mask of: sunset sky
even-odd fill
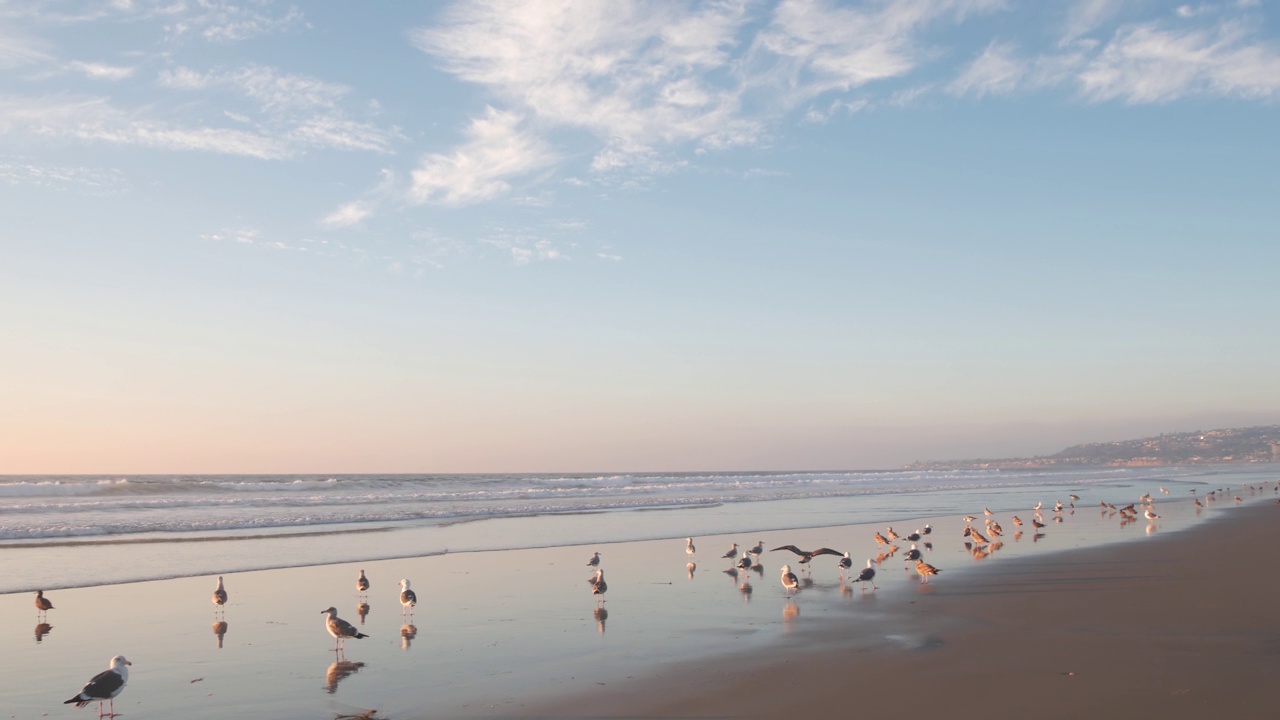
[[[483,472],[889,468],[919,459],[1046,454],[1071,444],[1186,430],[1280,422],[1280,24],[1276,3],[994,0],[633,2],[286,3],[230,0],[0,1],[0,473]]]

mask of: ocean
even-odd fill
[[[1276,466],[1214,466],[1210,467],[1100,468],[1012,471],[1002,470],[435,475],[282,475],[0,476],[0,552],[9,571],[0,577],[0,593],[87,586],[207,574],[462,552],[527,548],[898,521],[982,511],[1029,510],[1036,502],[1066,501],[1070,493],[1137,501],[1137,488],[1164,487],[1172,499],[1185,499],[1192,490],[1275,479]]]

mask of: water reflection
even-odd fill
[[[36,625],[34,630],[35,640],[37,643],[41,643],[45,635],[49,634],[54,626],[46,622],[41,622]]]
[[[356,673],[365,666],[365,662],[356,662],[341,660],[337,660],[329,666],[326,673],[325,690],[331,694],[335,692],[339,683],[344,679],[349,676]]]
[[[356,611],[361,625],[364,625],[366,618],[370,611],[370,606],[368,602],[363,602],[357,605]]]
[[[743,598],[744,602],[750,602],[753,594],[753,588],[749,581],[745,580],[739,585],[739,591]]]
[[[732,583],[736,586],[738,582],[739,573],[737,567],[732,567],[723,571],[727,575],[728,575]]]
[[[782,614],[784,626],[784,630],[789,632],[794,629],[794,623],[798,618],[800,613],[800,609],[797,603],[793,599],[788,599],[783,608]]]
[[[401,648],[405,651],[409,651],[412,641],[416,638],[417,632],[416,624],[405,624],[400,628],[401,642]]]
[[[686,564],[687,575],[689,580],[693,580],[694,578],[697,567],[696,562],[691,561]]]
[[[607,609],[603,607],[596,607],[593,612],[593,616],[597,624],[597,630],[600,635],[604,635],[606,627],[606,623],[609,613]]]
[[[217,648],[222,649],[223,647],[224,637],[228,630],[228,623],[225,621],[217,621],[212,624],[212,631],[216,638]]]

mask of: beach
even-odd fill
[[[821,650],[809,652],[793,646],[779,652],[722,658],[713,664],[687,663],[642,680],[612,686],[536,709],[531,715],[590,717],[778,717],[876,713],[880,716],[934,717],[1027,716],[1048,717],[1272,718],[1280,711],[1272,683],[1280,670],[1280,581],[1273,569],[1280,542],[1280,506],[1268,502],[1241,509],[1190,530],[1145,542],[1082,549],[990,564],[956,582],[936,581],[905,599],[899,611],[912,617],[923,637],[914,648],[833,648],[849,641],[838,623],[822,629]]]
[[[854,708],[888,713],[945,712],[967,716],[1012,709],[1053,717],[1127,712],[1191,717],[1228,710],[1238,717],[1271,716],[1264,679],[1278,670],[1280,639],[1272,610],[1277,582],[1264,572],[1278,540],[1274,472],[1231,476],[1243,496],[1239,504],[1226,495],[1197,508],[1185,486],[1180,497],[1155,497],[1160,519],[1123,522],[1089,495],[1059,514],[1045,506],[1043,531],[1030,530],[1031,513],[968,495],[981,529],[983,504],[992,504],[1005,536],[977,551],[963,536],[963,516],[895,516],[901,536],[930,523],[933,531],[917,544],[942,574],[923,585],[902,559],[912,543],[901,538],[893,555],[871,540],[887,523],[806,526],[808,518],[828,519],[830,502],[744,504],[731,508],[626,513],[666,526],[674,516],[772,529],[699,536],[692,561],[681,537],[430,554],[405,557],[226,573],[229,604],[218,614],[210,599],[216,575],[76,587],[74,567],[49,567],[45,572],[67,578],[41,628],[28,592],[0,594],[5,652],[0,658],[4,718],[88,717],[61,703],[118,653],[133,661],[131,679],[115,705],[127,718],[216,717],[326,718],[535,717],[768,717]],[[833,556],[818,556],[807,573],[789,551],[765,551],[753,570],[737,570],[723,555],[735,541],[743,551],[763,538],[767,550],[784,544],[849,549],[855,571],[879,557],[876,590],[840,577]],[[600,527],[625,516],[602,513],[563,517],[484,520],[466,524],[467,532],[535,534],[549,525]],[[201,553],[199,566],[236,565],[245,541],[186,543],[183,553]],[[320,612],[331,605],[369,638],[347,640],[344,653],[335,653]],[[144,565],[156,556],[154,546],[114,545],[105,557]],[[599,551],[610,589],[602,601],[591,594],[587,559]],[[400,578],[411,579],[420,602],[409,616],[396,600]],[[791,598],[778,582],[783,562],[801,575],[801,589]],[[1143,490],[1109,485],[1090,489],[1118,502]],[[363,597],[354,585],[361,569],[373,584]],[[998,497],[1019,503],[1034,489]],[[776,527],[784,507],[793,530]],[[1020,535],[1011,522],[1015,513],[1027,522]],[[359,534],[344,536],[358,554]],[[76,558],[60,546],[53,558]]]

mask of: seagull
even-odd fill
[[[1038,520],[1033,518],[1032,522],[1034,527],[1038,529],[1044,528],[1046,525],[1042,522]]]
[[[971,524],[976,518],[973,516],[967,515],[963,518],[967,524]]]
[[[1197,497],[1194,501],[1195,506],[1199,508],[1203,507],[1203,504]]]
[[[738,547],[736,543],[732,543],[730,549],[721,557],[724,559],[734,559],[737,555],[737,549]]]
[[[749,553],[757,556],[761,555],[764,551],[763,544],[763,540],[759,540],[757,544],[748,551]]]
[[[223,577],[219,575],[216,587],[212,594],[212,601],[219,609],[227,603],[228,599],[228,595],[224,587],[223,581]]]
[[[799,583],[797,576],[791,572],[790,565],[783,565],[781,568],[781,583],[789,594],[798,589]]]
[[[868,557],[867,564],[854,580],[855,583],[863,583],[863,590],[867,589],[867,583],[872,584],[873,591],[877,590],[875,577],[876,579],[876,562]]]
[[[942,571],[922,560],[918,560],[916,563],[916,568],[917,572],[921,578],[923,583],[928,583],[928,578],[938,574]]]
[[[600,553],[596,551],[586,564],[589,567],[598,567],[600,563]]]
[[[1012,517],[1012,522],[1013,522],[1015,526],[1021,526],[1024,522],[1016,515]]]
[[[696,554],[696,550],[695,546],[691,537],[686,538],[686,546],[685,551],[689,556],[693,556]]]
[[[899,535],[893,530],[892,526],[888,526],[887,531],[887,536],[891,541],[899,539]]]
[[[904,555],[904,561],[911,562],[920,560],[922,556],[916,545],[912,544],[911,549]]]
[[[878,545],[886,545],[890,543],[889,539],[888,539],[878,531],[876,531],[874,537],[874,538]]]
[[[742,557],[737,561],[737,567],[744,570],[747,570],[751,568],[753,564],[752,560],[749,554],[744,553]]]
[[[1076,501],[1080,499],[1080,496],[1079,496],[1075,494],[1070,494],[1069,497],[1071,501]]]
[[[984,515],[989,516],[987,517],[993,516],[993,513],[986,507],[984,507]]]
[[[977,543],[984,544],[989,542],[989,540],[979,532],[976,530],[971,530],[969,534],[972,539]]]
[[[842,559],[837,563],[840,570],[842,577],[844,572],[852,567],[852,562],[849,552],[844,552]]]
[[[1039,502],[1034,506],[1033,510],[1038,511],[1042,509],[1043,503]]]
[[[1003,532],[1002,528],[998,522],[992,522],[990,526],[988,526],[988,531],[994,536],[1001,536]]]
[[[83,688],[79,694],[64,702],[64,704],[74,704],[78,707],[82,707],[96,700],[99,704],[99,717],[115,717],[113,700],[124,688],[127,682],[129,672],[127,668],[131,663],[124,656],[118,655],[111,659],[109,669],[94,676]],[[110,710],[105,715],[102,711],[102,701],[111,701]]]
[[[401,613],[411,612],[416,604],[416,593],[410,589],[410,581],[407,579],[403,579],[399,582],[401,587],[400,600],[403,609]]]
[[[904,537],[907,540],[913,542],[919,541],[922,537],[922,533],[920,530],[916,530],[916,531]]]
[[[45,613],[49,610],[54,608],[54,607],[50,599],[44,597],[42,590],[37,590],[35,598],[35,605],[38,611],[38,615]]]
[[[364,570],[360,569],[356,584],[356,586],[359,593],[366,593],[369,588],[369,582],[365,575]]]
[[[335,650],[339,651],[343,649],[346,637],[361,639],[369,636],[360,632],[348,622],[337,617],[337,610],[332,606],[321,612],[327,614],[326,625],[327,631],[337,640]]]
[[[933,531],[931,525],[927,524],[926,524],[922,530],[922,534],[925,535],[929,534]]]
[[[603,596],[607,591],[607,585],[604,579],[603,569],[597,567],[595,580],[592,584],[592,594],[598,596]],[[599,603],[604,601],[603,597],[599,597],[598,599]]]
[[[1161,517],[1157,514],[1151,509],[1149,508],[1143,511],[1146,519],[1152,521]]]
[[[770,550],[770,552],[782,550],[788,550],[800,556],[800,564],[807,564],[815,557],[821,555],[831,555],[842,556],[841,552],[823,547],[813,551],[803,551],[793,545],[785,545]]]

